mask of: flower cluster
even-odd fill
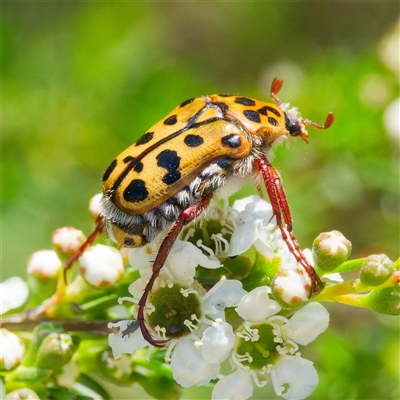
[[[316,297],[310,299],[311,280],[289,250],[275,222],[270,204],[255,195],[234,202],[233,206],[214,204],[203,217],[186,226],[174,244],[148,296],[144,312],[147,327],[154,339],[167,341],[162,349],[152,347],[144,338],[137,322],[138,303],[152,274],[152,264],[158,251],[163,235],[141,249],[117,249],[101,237],[79,257],[79,273],[75,270],[66,286],[61,265],[87,240],[82,232],[74,228],[60,228],[53,235],[54,250],[41,250],[30,256],[27,267],[28,279],[11,278],[0,284],[3,325],[0,338],[3,351],[0,360],[0,395],[9,397],[52,398],[58,396],[60,387],[75,393],[98,398],[107,398],[106,391],[89,377],[94,375],[121,385],[140,384],[153,398],[178,398],[182,387],[213,385],[212,399],[246,399],[251,397],[255,387],[262,387],[270,383],[277,395],[287,399],[303,399],[310,395],[318,384],[318,374],[312,362],[302,357],[300,346],[306,346],[327,329],[330,316],[320,301],[337,302],[372,309],[383,314],[399,315],[399,261],[393,263],[383,254],[346,262],[351,250],[351,243],[337,231],[320,234],[314,241],[312,250],[304,250],[304,254],[326,283],[325,289]],[[95,220],[100,213],[99,195],[90,201],[90,211]],[[18,335],[10,331],[16,324],[22,327],[36,326],[29,335]],[[339,273],[358,270],[359,278],[344,281]],[[39,319],[50,321],[38,324]]]
[[[170,363],[174,379],[183,387],[204,385],[219,377],[222,362],[230,362],[234,372],[220,380],[215,386],[212,398],[251,398],[254,385],[263,386],[271,380],[277,394],[285,398],[304,398],[311,394],[318,382],[317,373],[311,362],[301,358],[298,345],[307,345],[328,327],[329,315],[321,304],[311,303],[302,308],[308,301],[310,282],[284,243],[277,227],[271,220],[272,212],[270,204],[258,197],[252,196],[235,202],[232,207],[225,207],[211,212],[200,228],[191,227],[185,231],[185,240],[177,240],[155,284],[146,308],[146,319],[155,338],[160,340],[171,339],[166,345],[165,360]],[[109,325],[120,330],[110,335],[109,341],[116,359],[124,353],[134,353],[148,345],[134,321],[126,320]],[[131,265],[139,269],[142,276],[128,287],[132,296],[119,299],[137,304],[151,273],[151,262],[157,249],[157,244],[151,244],[143,248],[131,250],[130,259]],[[241,257],[234,271],[231,267],[233,257]],[[279,302],[273,300],[271,285],[279,297]],[[293,307],[293,299],[296,299],[297,311],[287,311]],[[286,304],[285,311],[280,304]]]

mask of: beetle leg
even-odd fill
[[[104,228],[104,219],[100,214],[96,220],[96,228],[86,240],[80,247],[80,248],[69,257],[65,264],[64,271],[64,280],[67,284],[67,272],[72,266],[75,261],[86,251],[87,247],[91,246],[95,240],[102,232]]]
[[[281,232],[282,237],[286,244],[289,250],[293,255],[298,263],[300,263],[307,273],[311,280],[311,290],[310,295],[320,292],[323,289],[324,285],[312,266],[308,261],[301,250],[292,229],[292,220],[288,203],[281,181],[280,175],[272,165],[265,158],[257,159],[257,165],[263,177],[271,203],[274,217],[275,216],[277,224]],[[286,230],[284,229],[283,220],[286,226]]]
[[[152,345],[158,347],[162,347],[169,340],[154,340],[146,326],[146,322],[144,316],[145,305],[149,294],[151,291],[155,281],[159,274],[173,245],[184,225],[185,225],[201,214],[211,201],[211,195],[203,198],[200,202],[187,208],[180,213],[178,218],[164,239],[160,247],[152,267],[152,274],[138,303],[139,306],[137,319],[144,339]]]

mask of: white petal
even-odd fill
[[[212,393],[212,400],[245,400],[249,398],[253,395],[253,383],[252,379],[250,375],[240,370],[237,370],[231,374],[226,376],[216,383]]]
[[[226,307],[232,307],[237,306],[242,298],[247,292],[242,288],[242,284],[237,280],[231,280],[221,279],[207,294],[203,296],[204,306],[204,311],[206,315],[211,316],[214,320],[218,318],[224,319],[224,311]]]
[[[235,228],[230,241],[228,256],[233,256],[241,254],[249,249],[254,243],[257,239],[259,234],[258,231],[258,227],[261,221],[259,220],[247,222]]]
[[[167,259],[169,270],[173,273],[175,277],[185,282],[189,282],[193,280],[196,267],[200,265],[200,266],[211,269],[219,268],[221,265],[218,260],[211,260],[196,246],[189,242],[176,240]]]
[[[243,199],[237,200],[233,204],[232,208],[240,213],[240,217],[243,221],[258,220],[259,219],[266,222],[267,224],[272,215],[272,208],[270,204],[266,201],[258,196],[252,195],[254,196],[249,196]]]
[[[297,344],[306,345],[316,339],[317,336],[326,330],[329,324],[329,312],[319,303],[310,303],[303,308],[297,311],[290,319],[288,324],[283,326],[284,332],[287,338],[294,340]]]
[[[285,356],[283,360],[271,371],[271,376],[274,388],[277,395],[289,400],[300,400],[306,398],[313,392],[319,381],[317,372],[313,365],[313,363],[308,360],[297,357],[293,357]]]
[[[80,374],[80,372],[78,364],[74,357],[70,361],[61,368],[61,374],[57,376],[56,377],[57,385],[62,386],[67,388],[71,388],[75,383]]]
[[[268,297],[272,290],[267,286],[262,286],[254,289],[243,297],[236,309],[237,312],[242,318],[252,322],[260,322],[264,321],[269,317],[279,312],[281,309],[280,305],[275,301],[272,300]]]
[[[17,308],[23,305],[28,299],[29,294],[29,290],[27,285],[23,279],[17,276],[7,278],[4,282],[0,283],[0,314],[4,314],[10,310]]]
[[[128,290],[132,295],[134,299],[140,299],[150,278],[151,274],[151,273],[150,269],[143,271],[143,273],[141,273],[141,278],[138,279],[129,285]]]
[[[343,282],[343,278],[341,277],[340,273],[330,273],[332,274],[327,274],[322,277],[322,280],[325,281],[329,281],[335,283],[339,283]]]
[[[177,382],[183,387],[189,387],[194,385],[201,386],[210,382],[210,381],[218,376],[220,369],[220,364],[207,362],[203,359],[201,349],[196,347],[192,340],[180,340],[174,349],[171,359],[171,367],[174,379]]]
[[[204,331],[201,342],[202,355],[207,362],[214,363],[221,363],[228,358],[233,347],[235,343],[235,336],[231,325],[225,322],[218,322],[220,323],[215,323]]]
[[[143,337],[140,329],[136,329],[134,332],[125,334],[123,338],[122,335],[123,331],[127,329],[129,324],[134,321],[124,320],[110,325],[114,327],[119,327],[120,330],[118,334],[111,333],[109,336],[109,344],[112,349],[113,354],[115,358],[119,358],[123,353],[132,354],[148,345],[148,343]]]
[[[140,270],[150,267],[150,263],[154,260],[157,254],[157,250],[152,242],[151,243],[139,248],[132,248],[129,253],[129,262],[135,269]]]

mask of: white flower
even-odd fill
[[[123,275],[124,273],[123,259],[119,251],[112,247],[98,244],[87,249],[79,259],[81,273],[85,280],[94,286],[99,288],[102,287],[109,287],[116,283]]]
[[[29,294],[29,290],[27,285],[23,279],[17,276],[7,278],[4,282],[0,283],[0,300],[1,304],[0,315],[4,314],[10,310],[17,308],[21,306],[28,300]]]
[[[258,287],[243,297],[235,311],[246,321],[236,332],[237,340],[236,346],[232,354],[232,360],[237,370],[222,379],[215,386],[213,392],[213,399],[247,399],[252,395],[253,385],[264,386],[271,380],[275,391],[280,396],[292,400],[305,398],[312,393],[318,383],[318,375],[312,363],[300,357],[297,344],[307,345],[328,327],[329,315],[323,306],[318,303],[309,304],[297,312],[289,319],[276,314],[282,308],[269,298],[270,290],[265,287]],[[233,388],[238,388],[239,396]]]
[[[200,305],[201,317],[197,318],[196,313],[184,321],[184,325],[189,329],[188,333],[175,337],[166,343],[167,349],[165,360],[171,362],[171,368],[175,380],[183,386],[202,385],[217,377],[220,369],[220,364],[230,356],[235,340],[232,327],[220,318],[215,318],[216,315],[224,317],[224,308],[236,306],[246,292],[241,287],[241,283],[234,280],[227,280],[224,276],[210,291],[203,296],[203,292],[199,286],[193,286],[189,289],[180,291],[182,296],[186,298],[190,295],[195,295]],[[119,334],[109,334],[109,342],[115,359],[125,353],[131,354],[149,345],[144,339],[136,321],[121,321],[115,324],[109,324],[110,327],[119,327]],[[137,284],[140,279],[129,286],[134,298],[124,298],[122,299],[136,303],[142,292],[138,292],[142,286]],[[160,325],[154,329],[158,339],[166,339],[166,329]],[[168,282],[166,276],[161,274],[162,289],[173,288],[173,284]],[[180,300],[174,301],[176,310],[179,306]],[[148,311],[151,315],[157,308],[156,304],[154,308]],[[157,286],[152,290],[157,292]]]
[[[0,328],[0,342],[1,346],[0,363],[0,369],[10,370],[18,366],[21,361],[25,351],[25,346],[22,340],[18,336],[4,328]]]
[[[62,263],[57,254],[54,250],[41,250],[32,254],[28,260],[27,269],[28,274],[40,278],[52,278],[57,277],[62,267]]]

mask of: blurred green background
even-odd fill
[[[51,246],[51,233],[60,226],[74,226],[88,233],[93,226],[86,210],[89,198],[101,190],[100,178],[112,159],[183,100],[196,96],[215,93],[232,93],[268,100],[271,81],[276,76],[285,79],[280,98],[298,106],[303,116],[322,124],[329,110],[337,117],[334,124],[327,132],[309,128],[310,146],[300,140],[276,150],[274,164],[281,173],[293,215],[295,232],[302,247],[310,247],[313,239],[319,232],[337,229],[353,242],[353,257],[385,252],[393,260],[399,256],[399,2],[165,2],[3,2],[2,7],[2,128],[2,278],[24,273],[27,257],[34,251]],[[399,320],[394,317],[379,317],[372,312],[331,305],[332,329],[303,354],[315,362],[321,382],[311,399],[397,399],[399,394]],[[115,398],[143,398],[144,394],[136,388],[115,392]],[[185,391],[184,398],[208,398],[210,388]],[[275,398],[270,387],[256,393],[255,398]]]

